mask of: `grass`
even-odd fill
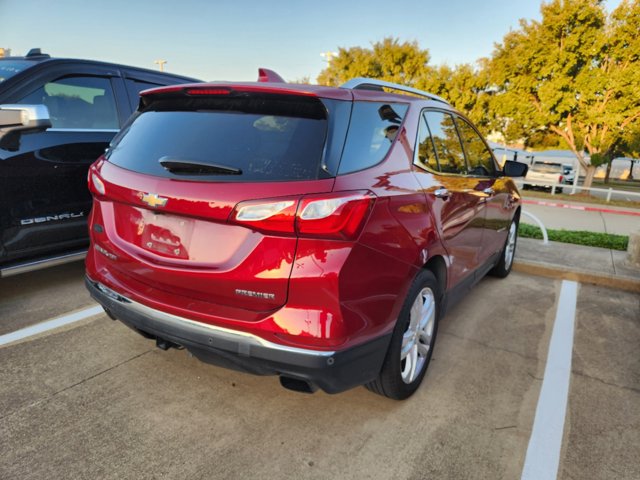
[[[627,251],[629,236],[622,235],[581,231],[561,230],[547,229],[548,237],[550,241],[555,241],[565,243],[590,246],[610,249],[614,250]],[[526,238],[543,239],[542,233],[539,227],[520,222],[518,232],[521,237]]]

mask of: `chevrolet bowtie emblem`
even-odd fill
[[[157,194],[148,193],[143,195],[141,192],[140,197],[143,202],[154,208],[157,207],[164,207],[169,199],[167,198],[158,196]]]

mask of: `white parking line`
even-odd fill
[[[98,314],[104,312],[101,306],[95,306],[74,313],[43,322],[11,333],[0,336],[0,346],[4,345],[33,336],[41,333],[67,325],[87,318]]]
[[[549,346],[549,351],[532,431],[527,451],[521,480],[549,480],[557,478],[565,419],[571,370],[574,331],[578,286],[577,282],[564,280],[562,283],[554,325]]]

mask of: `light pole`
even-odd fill
[[[159,69],[162,73],[164,70],[164,64],[168,62],[165,60],[159,59],[161,60],[155,60],[154,63],[159,65]]]
[[[320,53],[321,57],[323,57],[327,63],[331,63],[331,60],[339,55],[338,54],[337,52],[330,51],[326,51],[328,52],[324,52]]]

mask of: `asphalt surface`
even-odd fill
[[[295,393],[282,389],[275,377],[258,377],[205,365],[181,350],[159,351],[152,343],[102,314],[0,348],[0,479],[37,479],[242,478],[505,479],[520,478],[534,420],[562,280],[514,272],[505,280],[485,278],[442,320],[432,363],[421,389],[406,402],[393,402],[359,388],[337,395]],[[558,479],[640,479],[640,323],[640,296],[633,292],[580,283],[578,292],[570,383]],[[81,263],[0,280],[0,326],[5,333],[93,305],[83,288]],[[528,246],[523,242],[517,260],[522,263]]]

